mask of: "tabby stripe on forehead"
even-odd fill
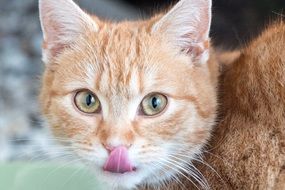
[[[132,44],[129,48],[129,55],[132,55],[134,53],[136,54],[132,56],[135,58],[132,60],[130,58],[130,68],[126,78],[126,84],[130,85],[131,81],[132,75],[134,72],[135,65],[137,62],[137,57],[139,57],[139,53],[140,47],[139,47],[140,45],[138,37],[134,35],[133,38],[136,38],[131,42]]]

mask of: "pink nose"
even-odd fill
[[[110,152],[109,156],[104,166],[104,170],[107,171],[114,173],[121,173],[130,172],[134,170],[134,168],[131,163],[129,159],[128,153],[128,149],[124,146],[118,146],[120,147],[113,148]]]

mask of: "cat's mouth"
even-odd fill
[[[103,167],[103,170],[114,174],[119,174],[132,173],[137,171],[137,169],[131,162],[128,155],[128,151],[126,147],[122,146],[121,146],[114,148],[110,153],[108,158]]]

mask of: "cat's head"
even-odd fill
[[[141,183],[156,184],[186,170],[191,172],[187,166],[196,155],[200,153],[210,134],[215,117],[216,107],[216,66],[209,58],[209,31],[211,16],[211,0],[182,0],[165,15],[158,15],[146,21],[113,23],[103,21],[82,11],[72,0],[40,0],[40,16],[44,38],[43,49],[43,60],[46,66],[43,81],[40,98],[43,111],[56,138],[67,140],[72,148],[72,152],[91,168],[99,179],[115,187],[132,188]]]

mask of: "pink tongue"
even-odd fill
[[[120,146],[112,150],[109,156],[107,161],[104,166],[104,170],[107,171],[114,173],[122,173],[129,172],[133,171],[133,168],[129,160],[128,156],[128,152],[127,148],[123,146]]]

